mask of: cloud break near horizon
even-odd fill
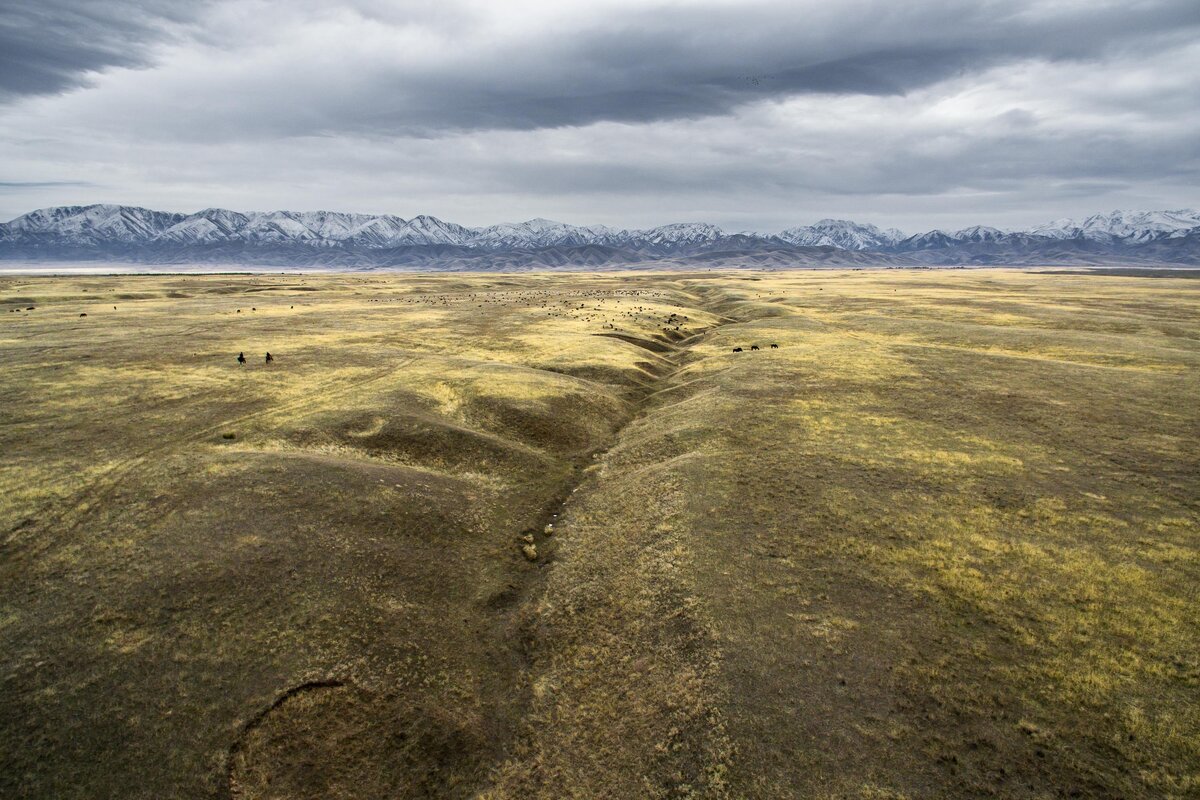
[[[708,221],[730,230],[777,230],[832,215],[912,230],[982,223],[1013,226],[1114,208],[1176,208],[1200,203],[1200,5],[1193,0],[912,2],[638,2],[548,3],[222,0],[14,0],[0,12],[0,219],[43,206],[111,202],[184,212],[210,207],[429,214],[471,226],[544,216],[580,224],[644,227],[678,221]]]

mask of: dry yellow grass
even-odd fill
[[[1190,797],[1200,790],[1200,507],[1200,281],[988,270],[788,273],[78,277],[0,279],[0,529],[4,542],[0,573],[0,794],[31,797],[979,797]]]

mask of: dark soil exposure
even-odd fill
[[[1195,797],[1200,790],[1200,633],[1194,588],[1200,584],[1200,299],[1195,281],[1160,277],[979,271],[947,273],[895,272],[0,278],[0,305],[38,308],[0,318],[0,499],[0,796],[27,798],[654,798]]]

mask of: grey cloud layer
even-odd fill
[[[529,129],[609,121],[636,122],[725,114],[742,103],[803,93],[898,95],[956,75],[1020,59],[1099,59],[1109,54],[1195,39],[1200,32],[1200,5],[1192,0],[1157,0],[1139,3],[896,3],[853,1],[836,4],[752,3],[729,6],[631,6],[555,18],[551,24],[523,29],[501,15],[453,6],[434,16],[424,3],[383,13],[377,4],[354,3],[331,7],[309,3],[250,4],[246,13],[214,14],[212,23],[190,33],[205,52],[172,75],[153,102],[177,107],[181,127],[190,127],[201,111],[225,131],[296,135],[345,131],[431,136],[442,130]],[[51,3],[17,3],[2,28],[0,86],[13,93],[52,92],[80,82],[88,70],[147,63],[149,46],[164,37],[164,27],[196,13],[193,4],[55,0]],[[251,66],[237,83],[221,80],[241,54]]]
[[[1019,223],[1125,205],[1163,207],[1200,204],[1200,3],[1190,0],[919,2],[693,2],[654,6],[632,0],[579,3],[218,0],[209,4],[115,0],[9,1],[0,12],[0,216],[42,205],[113,202],[187,210],[208,206],[263,208],[346,208],[411,216],[426,212],[471,223],[542,215],[636,227],[701,218],[730,227],[782,228],[833,214],[909,228],[955,227],[986,219]]]

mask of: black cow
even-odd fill
[[[743,352],[743,349],[740,347],[735,347],[732,352],[737,353]]]
[[[769,346],[773,349],[778,349],[779,345],[777,343],[773,343]]]
[[[239,365],[246,365],[246,359],[244,355],[244,352],[240,352],[237,358]]]
[[[757,351],[760,349],[758,345],[752,345],[751,348],[752,351]]]
[[[273,359],[272,355],[268,352],[266,352],[265,357],[265,363],[269,364],[273,362],[274,359]]]

